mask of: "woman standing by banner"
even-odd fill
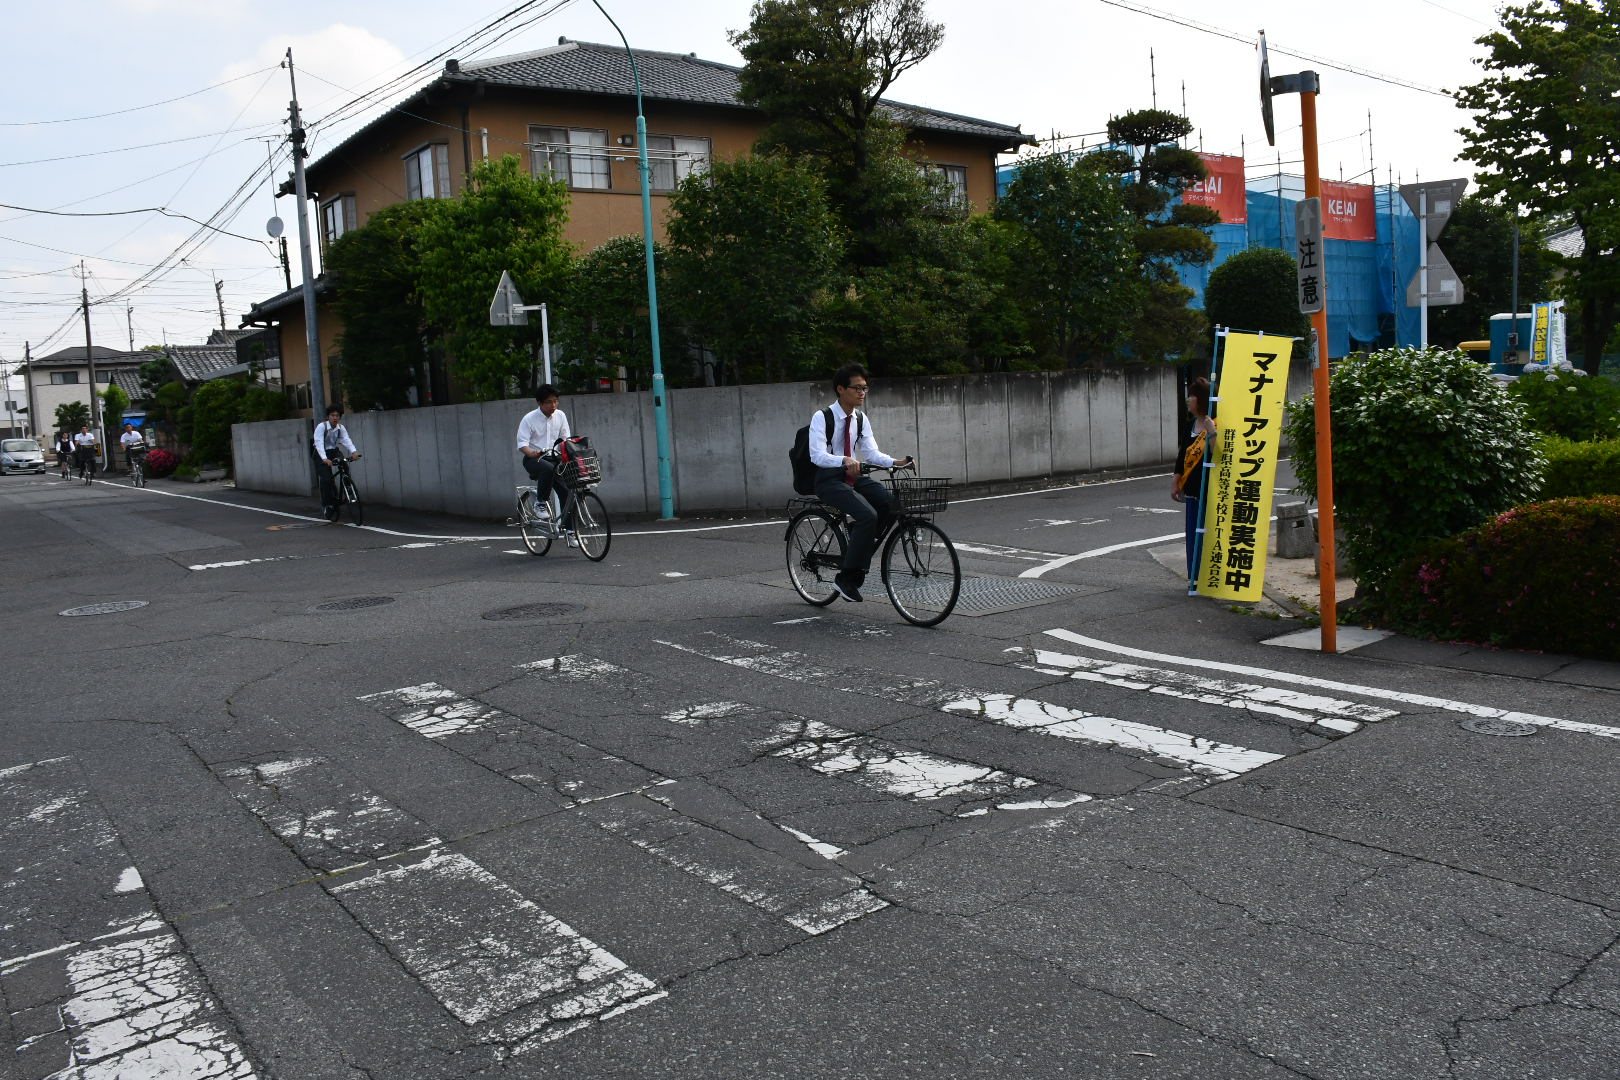
[[[1201,513],[1205,474],[1204,463],[1207,453],[1209,435],[1215,431],[1215,424],[1208,414],[1210,391],[1210,384],[1207,378],[1200,377],[1189,381],[1186,403],[1192,421],[1190,434],[1191,441],[1183,453],[1180,464],[1173,478],[1172,499],[1185,505],[1186,554],[1188,571],[1189,595],[1196,594],[1195,579],[1197,563],[1198,530],[1203,521]]]

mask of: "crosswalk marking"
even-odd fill
[[[1034,662],[1020,665],[1026,669],[1196,701],[1283,717],[1342,734],[1358,731],[1362,725],[1399,715],[1396,711],[1336,699],[1254,684],[1215,679],[1195,674],[1085,657],[1037,648]]]
[[[816,684],[849,692],[900,700],[954,714],[968,715],[1009,727],[1167,760],[1210,778],[1224,779],[1279,759],[1282,755],[1227,744],[1173,730],[1084,712],[1027,698],[954,686],[935,680],[887,676],[877,673],[842,671],[821,664],[804,654],[722,634],[709,634],[715,647],[702,647],[665,641],[660,644],[716,661],[797,682]]]
[[[362,696],[359,700],[379,707],[398,722],[431,739],[442,739],[450,735],[475,732],[500,724],[508,718],[503,711],[462,696],[433,682]]]

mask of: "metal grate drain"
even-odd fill
[[[984,616],[1052,602],[1096,590],[1087,587],[1075,586],[1032,579],[964,575],[953,614],[971,617]],[[929,586],[919,589],[907,589],[907,604],[925,608],[932,606],[937,611],[945,590]],[[930,595],[936,593],[935,601],[930,605]]]
[[[543,602],[523,605],[487,612],[482,615],[483,619],[491,621],[518,621],[544,619],[574,614],[585,609],[585,605],[560,602]]]
[[[388,596],[360,596],[333,601],[317,605],[313,610],[323,612],[338,612],[364,609],[394,603],[396,598]]]
[[[1535,734],[1539,729],[1533,725],[1499,718],[1475,717],[1461,720],[1458,726],[1476,733],[1494,736],[1527,736]]]
[[[103,602],[71,608],[58,613],[62,616],[91,616],[130,610],[147,606],[148,601],[132,600]]]

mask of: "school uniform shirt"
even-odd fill
[[[125,448],[140,447],[144,445],[144,437],[139,433],[134,431],[120,435],[120,442]]]
[[[332,425],[324,420],[314,428],[312,443],[317,456],[324,459],[331,457],[333,451],[341,447],[347,456],[351,457],[358,452],[356,447],[342,424]]]
[[[538,406],[522,418],[517,430],[516,445],[520,452],[525,447],[542,452],[551,450],[558,439],[566,439],[571,437],[570,425],[565,413],[559,407],[548,418]]]
[[[98,441],[94,433],[85,433],[81,432],[73,436],[73,441],[76,448],[87,448],[94,449],[98,446]]]
[[[876,443],[870,418],[858,410],[853,414],[846,414],[839,403],[834,402],[831,407],[834,425],[832,436],[832,453],[828,452],[825,409],[819,410],[812,416],[809,425],[809,453],[814,464],[822,468],[844,468],[844,456],[843,452],[845,433],[853,415],[860,417],[851,435],[851,458],[884,467],[892,467],[896,459],[882,452]]]

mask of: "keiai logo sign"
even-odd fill
[[[1372,241],[1376,239],[1376,213],[1373,187],[1369,185],[1347,184],[1323,180],[1321,186],[1323,237],[1359,241]]]
[[[1182,193],[1182,203],[1205,206],[1218,212],[1223,223],[1237,224],[1246,223],[1246,196],[1244,176],[1244,158],[1235,156],[1208,154],[1199,154],[1208,174],[1205,179],[1189,187]]]

